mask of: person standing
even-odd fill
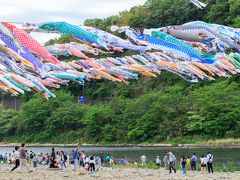
[[[81,154],[83,161],[83,165],[82,165],[84,169],[85,166],[86,154],[83,150],[81,153]]]
[[[0,155],[0,164],[3,164],[4,159],[1,153]]]
[[[146,162],[147,158],[145,155],[142,155],[140,159],[141,159],[142,166],[146,166]]]
[[[158,155],[156,158],[156,164],[160,169],[161,165],[161,161]]]
[[[167,170],[168,168],[168,152],[165,152],[165,155],[163,159],[165,169]]]
[[[33,154],[35,154],[31,151],[30,150],[29,161],[30,167],[33,161]]]
[[[206,160],[207,158],[207,164],[209,174],[211,171],[213,174],[213,156],[209,151],[207,156]]]
[[[182,155],[180,158],[180,162],[179,160],[180,164],[179,162],[180,168],[182,168],[182,165],[181,164],[184,156]]]
[[[13,154],[13,157],[15,161],[15,166],[11,169],[11,173],[12,172],[20,166],[20,156],[19,147],[17,146],[16,145],[15,150]]]
[[[56,166],[59,168],[61,168],[61,157],[59,152],[57,150],[56,155]]]
[[[169,169],[169,173],[173,173],[172,172],[173,169],[176,174],[176,169],[174,167],[176,163],[177,160],[176,159],[172,152],[168,152],[168,161]]]
[[[78,148],[77,148],[73,150],[73,157],[74,167],[74,171],[77,171],[78,169]]]
[[[201,159],[200,157],[201,165],[201,172],[204,173],[206,172],[206,167],[207,161],[206,157],[202,154]]]
[[[46,153],[46,164],[48,167],[50,160],[50,155],[49,157],[48,153]]]
[[[181,167],[183,175],[184,174],[186,174],[186,159],[187,158],[183,157],[181,163]]]
[[[38,159],[36,155],[37,154],[33,154],[33,167],[36,168],[37,166]]]
[[[89,159],[88,155],[86,155],[85,160],[85,171],[88,172],[89,170],[89,165],[90,157]]]
[[[11,160],[12,154],[10,152],[8,155],[8,159],[7,160],[8,164],[11,164]]]
[[[95,169],[96,159],[95,158],[92,154],[89,159],[89,171],[93,171],[94,173]]]
[[[80,152],[79,157],[79,166],[82,167],[80,166],[84,167],[83,153],[84,152]]]
[[[186,162],[186,167],[187,171],[190,171],[191,169],[191,161],[190,157],[187,157]]]
[[[66,163],[67,157],[62,150],[60,154],[61,158],[61,165],[62,169],[63,167],[66,168]]]
[[[102,166],[105,161],[105,157],[103,153],[102,152],[101,157],[100,155]]]
[[[15,162],[14,154],[15,150],[14,149],[12,155],[11,153],[10,161],[11,163],[9,164],[14,164]]]
[[[52,150],[51,157],[52,161],[55,161],[56,157],[55,150],[53,147]]]
[[[3,158],[3,163],[6,163],[7,161],[7,154],[6,152]]]
[[[20,150],[19,148],[20,156],[19,155],[20,162],[20,166],[21,170],[23,166],[24,167],[26,168],[28,172],[33,172],[29,169],[28,165],[27,160],[25,147],[25,143],[22,143],[21,146]]]
[[[68,153],[67,152],[66,158],[67,156],[66,164],[69,165],[70,163],[70,157]]]
[[[49,167],[52,168],[57,168],[57,167],[55,163],[57,162],[55,161],[56,159],[55,149],[53,148],[52,147],[51,160]]]
[[[192,171],[196,171],[196,169],[197,157],[195,153],[194,153],[191,159],[191,169]]]
[[[38,159],[39,165],[44,165],[44,161],[43,154],[41,153],[38,154]]]

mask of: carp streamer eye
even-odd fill
[[[48,25],[45,26],[46,29],[50,29],[50,26]]]

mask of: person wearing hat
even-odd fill
[[[156,158],[156,165],[160,167],[161,165],[161,161],[158,155]]]

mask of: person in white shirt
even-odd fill
[[[67,154],[67,162],[66,162],[68,166],[70,163],[70,157],[68,153]]]
[[[95,167],[96,161],[95,157],[92,155],[91,157],[90,155],[89,162],[89,171],[95,171]]]
[[[15,150],[13,154],[13,158],[15,162],[15,166],[11,169],[11,173],[12,172],[20,166],[20,159],[19,161],[20,157],[20,154],[18,145],[17,147],[16,145]]]
[[[56,155],[56,164],[58,168],[61,168],[61,157],[59,152],[57,152]]]
[[[85,159],[85,171],[89,171],[89,163],[90,159],[86,154]]]
[[[207,159],[202,153],[201,159],[200,157],[201,165],[201,172],[204,173],[206,172]]]
[[[10,161],[11,163],[9,164],[13,164],[15,161],[14,155],[15,151],[14,149],[13,152],[10,157]]]
[[[175,166],[176,162],[177,161],[175,156],[174,156],[172,152],[168,152],[168,159],[169,169],[169,173],[172,173],[172,168],[176,174],[176,170],[174,166]]]
[[[211,171],[213,174],[213,156],[209,151],[207,156],[206,160],[207,158],[207,164],[209,174]]]
[[[160,167],[161,165],[161,161],[158,155],[156,158],[156,165]]]
[[[147,159],[145,155],[142,155],[141,158],[140,158],[143,166],[146,166],[146,161]]]

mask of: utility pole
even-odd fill
[[[17,108],[16,96],[14,96],[14,103],[15,110],[16,112]]]
[[[4,93],[2,91],[2,111],[3,113],[4,105]]]
[[[4,107],[4,93],[2,91],[2,104]]]

